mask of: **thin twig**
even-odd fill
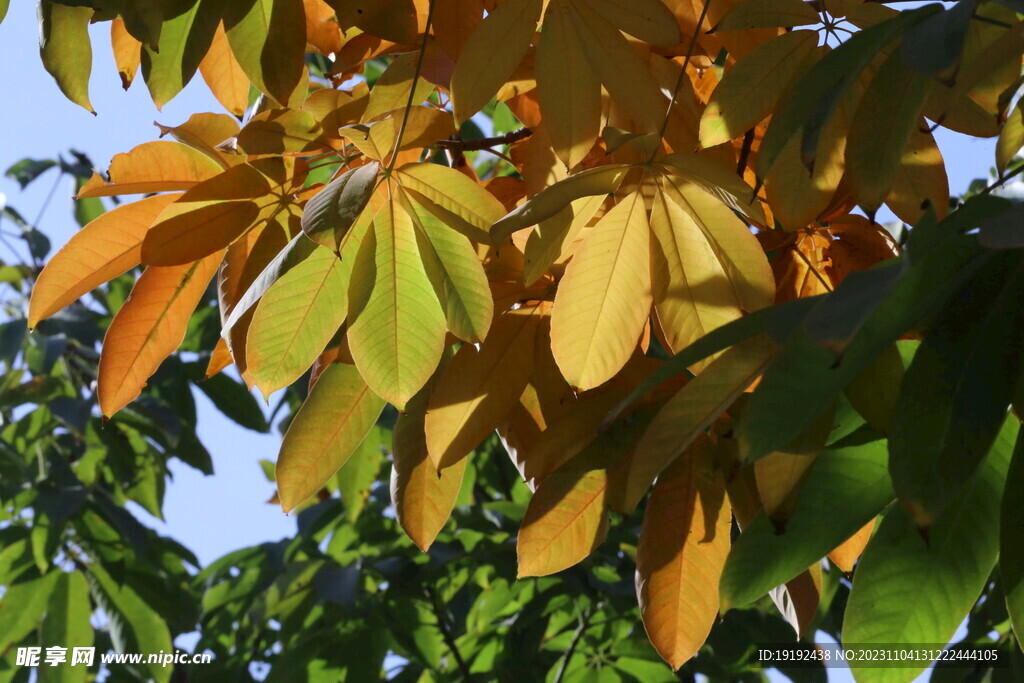
[[[667,129],[668,123],[680,89],[683,83],[683,79],[687,77],[686,70],[692,58],[693,52],[704,21],[707,15],[711,0],[704,0],[703,8],[690,41],[680,73],[674,86],[668,107],[662,124],[659,133],[659,139],[663,139]],[[651,153],[649,161],[653,161],[654,157],[658,150],[657,146]]]
[[[533,134],[531,129],[523,127],[503,135],[470,140],[449,139],[438,141],[435,146],[447,150],[455,152],[477,151],[490,150],[494,146],[510,144],[528,137]]]
[[[440,606],[437,601],[436,594],[432,587],[426,586],[424,591],[431,604],[432,610],[437,620],[437,625],[441,633],[444,642],[451,652],[459,670],[464,680],[468,683],[472,681],[472,674],[466,662],[460,652]]]
[[[411,110],[413,106],[417,84],[420,77],[435,8],[436,0],[429,0],[428,14],[423,34],[423,39],[410,88],[410,92],[403,116],[396,138],[395,146],[384,176],[388,176],[394,167]]]
[[[590,620],[594,612],[594,608],[590,605],[583,615],[568,648],[562,658],[558,672],[554,678],[553,683],[561,683],[567,671],[569,663],[584,633],[589,626]]]

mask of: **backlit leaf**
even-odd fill
[[[519,64],[535,33],[543,4],[541,0],[508,0],[492,10],[471,35],[464,45],[452,76],[451,88],[454,114],[459,123],[468,120],[490,100]]]
[[[305,41],[305,15],[302,0],[234,0],[226,5],[224,23],[229,43],[236,58],[251,82],[286,107],[303,79]]]
[[[572,386],[585,390],[598,386],[614,375],[627,361],[635,348],[649,314],[652,299],[650,273],[650,234],[643,200],[638,192],[624,199],[602,218],[571,261],[560,284],[552,310],[552,350],[563,375]]]
[[[316,195],[308,201],[304,209],[302,219],[302,228],[304,233],[318,243],[337,252],[346,233],[365,208],[375,185],[379,163],[369,163],[346,172],[329,183]]]
[[[48,0],[41,0],[38,7],[40,46],[40,55],[44,66],[67,98],[90,112],[95,113],[89,98],[89,81],[92,65],[92,53],[88,27],[94,11],[89,7],[75,7]]]
[[[377,215],[356,256],[349,292],[349,343],[356,365],[374,392],[400,409],[426,382],[436,367],[443,349],[446,325],[443,311],[427,275],[417,246],[414,226],[406,213],[390,201]]]
[[[505,210],[496,198],[480,186],[458,171],[436,164],[416,163],[402,166],[396,172],[397,179],[404,189],[413,191],[427,201],[422,201],[414,195],[416,201],[444,223],[457,230],[476,242],[488,243],[488,232],[493,224],[505,214]]]
[[[208,156],[177,142],[167,141],[152,141],[138,146],[129,152],[114,155],[109,170],[109,183],[96,174],[77,192],[80,198],[186,190],[197,184],[210,179],[222,172],[223,168]]]
[[[718,582],[730,545],[731,515],[721,474],[706,457],[707,451],[695,449],[685,456],[679,458],[659,477],[647,505],[637,548],[636,584],[642,619],[651,642],[673,669],[677,669],[696,654],[707,637],[718,615]]]
[[[73,236],[63,248],[54,255],[40,274],[33,289],[28,318],[30,327],[34,327],[39,321],[52,315],[95,288],[138,265],[141,261],[141,247],[144,236],[163,209],[181,195],[167,194],[144,199],[117,207],[95,219]]]
[[[237,117],[241,117],[248,107],[250,84],[241,66],[231,50],[222,21],[217,27],[208,50],[199,65],[199,69],[204,81],[222,106]]]
[[[108,418],[137,397],[164,359],[178,348],[184,338],[190,318],[220,264],[223,253],[219,251],[195,263],[180,266],[147,268],[135,285],[129,298],[114,317],[104,339],[98,373],[98,398],[103,415]]]
[[[250,119],[238,134],[237,141],[240,148],[247,154],[286,154],[305,155],[324,150],[326,146],[323,132],[311,114],[302,110],[288,109],[279,109],[262,112]]]
[[[384,407],[384,401],[371,391],[354,366],[334,362],[322,373],[310,394],[291,423],[280,451],[276,468],[276,478],[279,500],[286,513],[317,492],[338,470],[356,450],[373,426]]]
[[[818,13],[808,4],[799,0],[744,0],[733,7],[714,27],[712,31],[731,31],[761,28],[790,27],[818,24],[820,20]]]
[[[144,45],[142,55],[142,72],[155,106],[159,109],[179,93],[194,75],[212,42],[223,12],[224,0],[186,0],[178,3],[165,17],[159,35],[158,50]]]

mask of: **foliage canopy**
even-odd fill
[[[1024,536],[1020,527],[1024,439],[1018,439],[1024,282],[1022,211],[998,190],[1021,171],[1023,7],[1015,0],[936,4],[904,10],[858,0],[628,0],[174,0],[43,0],[39,7],[42,61],[68,99],[91,111],[89,22],[110,22],[112,50],[126,89],[139,71],[159,108],[199,72],[227,113],[199,113],[113,160],[80,184],[78,199],[144,194],[95,218],[49,261],[33,285],[26,325],[34,329],[91,290],[142,265],[130,295],[113,308],[96,369],[98,411],[116,425],[181,344],[214,283],[221,334],[206,347],[208,379],[233,364],[245,384],[298,409],[288,423],[274,475],[283,510],[320,510],[337,487],[348,511],[378,475],[382,450],[391,454],[393,518],[420,549],[429,550],[465,491],[465,480],[503,447],[522,479],[475,498],[516,541],[518,577],[547,577],[572,568],[618,537],[617,563],[635,561],[639,613],[654,649],[676,670],[701,650],[721,612],[770,596],[800,635],[846,572],[854,575],[839,634],[846,643],[947,643],[983,593],[989,619],[1007,656],[1018,656],[1010,627],[1024,628]],[[997,137],[996,180],[951,201],[944,163],[932,133],[937,126],[975,137]],[[207,579],[260,573],[266,557],[238,556],[203,571]],[[916,669],[859,669],[859,681],[910,680],[928,664]],[[316,583],[320,559],[288,555],[288,571]],[[913,229],[889,232],[873,220],[883,205]],[[511,576],[495,590],[543,592],[543,582],[514,584]],[[368,533],[385,548],[390,517]],[[356,542],[334,530],[329,543]]]

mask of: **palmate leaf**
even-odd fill
[[[490,241],[488,233],[492,225],[505,215],[505,209],[496,198],[469,178],[453,169],[435,164],[423,163],[401,165],[395,172],[395,177],[404,190],[412,192],[413,199],[442,222],[478,243],[486,243]]]
[[[39,276],[33,288],[28,317],[29,327],[35,327],[38,322],[54,314],[95,288],[140,264],[142,242],[147,232],[163,209],[181,194],[165,194],[144,199],[117,207],[95,219],[74,235],[64,247],[53,256]]]
[[[643,622],[651,642],[673,669],[677,669],[696,654],[705,641],[718,614],[718,581],[730,544],[731,513],[721,472],[715,471],[707,450],[694,449],[684,457],[680,457],[661,474],[648,502],[637,548],[636,588]]]
[[[1017,419],[1009,418],[1006,422],[985,462],[929,529],[926,541],[902,507],[894,506],[888,511],[867,547],[856,572],[844,620],[843,643],[882,644],[898,647],[915,643],[947,643],[984,588],[998,555],[1000,502],[1019,426]],[[854,669],[858,681],[910,681],[927,666],[928,662],[917,662],[915,667]]]
[[[566,380],[573,386],[586,390],[597,386],[608,380],[624,366],[637,344],[647,319],[652,301],[650,259],[650,233],[644,203],[640,193],[634,193],[621,201],[600,220],[568,266],[555,298],[551,321],[552,352]]]
[[[89,617],[92,611],[89,599],[89,587],[85,576],[79,571],[72,572],[60,572],[49,601],[46,615],[42,622],[41,635],[42,642],[51,643],[60,643],[71,652],[74,647],[92,647],[94,640],[94,633]],[[77,683],[86,681],[87,668],[65,664],[47,672],[47,678],[62,683]]]
[[[366,384],[355,367],[341,363],[333,363],[321,374],[309,396],[290,425],[281,448],[276,467],[276,478],[279,500],[286,513],[320,490],[357,449],[377,420],[385,404]]]
[[[249,155],[266,154],[277,154],[301,156],[312,155],[327,149],[326,135],[310,112],[296,109],[278,109],[262,112],[250,119],[237,135],[238,147]]]
[[[427,274],[417,244],[413,221],[401,207],[390,198],[374,220],[357,254],[349,291],[349,316],[348,336],[353,358],[361,373],[374,392],[400,409],[426,382],[436,368],[444,347],[446,324],[443,310]]]
[[[799,0],[743,0],[726,13],[724,17],[713,27],[711,32],[746,30],[758,28],[792,27],[816,24],[820,22],[819,14],[809,5]]]
[[[553,264],[564,256],[576,238],[602,207],[606,199],[603,194],[577,199],[554,216],[540,222],[528,237],[524,251],[524,262],[523,283],[528,286],[535,284]]]
[[[147,268],[134,286],[130,297],[114,317],[104,338],[98,373],[98,394],[101,411],[107,419],[138,396],[148,380],[167,356],[177,349],[184,338],[190,317],[201,299],[221,262],[224,252],[218,252],[194,263],[181,266]]]
[[[329,183],[306,204],[302,217],[302,228],[304,233],[318,243],[337,252],[346,233],[366,207],[375,186],[379,164],[373,162],[348,171],[334,179]]]

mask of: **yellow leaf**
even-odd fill
[[[398,416],[393,431],[393,463],[390,490],[396,518],[410,539],[422,550],[426,552],[450,515],[461,487],[468,460],[463,459],[439,473],[428,455],[424,426],[425,415],[430,394],[436,382],[432,380],[408,402],[405,412]]]
[[[947,174],[942,155],[931,133],[917,129],[912,132],[899,164],[893,175],[885,202],[897,217],[910,225],[915,225],[925,213],[925,203],[933,208],[939,221],[945,218],[949,203],[949,187]]]
[[[719,612],[718,583],[730,547],[731,513],[721,472],[713,469],[708,449],[696,447],[708,436],[701,434],[701,440],[665,470],[654,487],[647,505],[637,548],[636,590],[643,622],[651,643],[673,669],[677,669],[697,653],[709,634]]]
[[[377,215],[360,248],[354,265],[349,292],[349,310],[348,337],[353,358],[360,372],[374,391],[401,410],[409,399],[424,385],[436,368],[444,347],[446,325],[444,313],[426,273],[416,242],[415,230],[410,217],[390,200]]]
[[[661,0],[588,0],[589,6],[621,30],[638,39],[652,45],[668,47],[680,43],[681,37],[678,22]]]
[[[649,314],[652,301],[650,261],[650,234],[643,198],[639,193],[634,193],[620,202],[600,220],[567,267],[555,298],[551,321],[552,352],[565,378],[572,386],[585,390],[601,385],[621,369],[635,349]]]
[[[245,159],[244,155],[231,153],[217,147],[236,135],[239,130],[238,122],[227,114],[198,113],[192,115],[185,123],[177,126],[166,126],[156,123],[161,132],[161,137],[168,134],[180,142],[208,156],[224,169],[243,163]]]
[[[469,119],[481,109],[510,77],[522,59],[534,36],[541,13],[542,0],[507,0],[492,10],[470,36],[463,47],[451,79],[451,92],[454,115],[459,124]]]
[[[739,137],[769,115],[795,78],[806,70],[817,53],[817,33],[813,31],[794,31],[779,36],[760,45],[729,69],[713,92],[700,121],[700,140],[705,149]],[[800,0],[793,0],[802,6],[806,5]]]
[[[137,397],[164,359],[176,350],[184,338],[191,315],[202,298],[222,259],[223,251],[193,263],[181,266],[148,268],[135,284],[128,299],[114,317],[104,337],[98,371],[98,397],[102,414],[108,418]]]
[[[307,155],[317,153],[327,148],[326,140],[322,130],[311,114],[303,110],[287,109],[275,109],[263,112],[255,116],[242,128],[237,137],[238,146],[246,153],[255,155],[270,154],[284,154]]]
[[[776,522],[783,522],[791,516],[801,487],[808,471],[825,446],[826,441],[833,427],[834,409],[829,409],[798,439],[784,450],[771,453],[757,460],[754,464],[754,472],[759,496],[766,515]]]
[[[231,2],[226,5],[224,24],[231,50],[251,82],[283,106],[291,105],[290,99],[295,96],[305,99],[306,90],[303,86],[305,47],[306,43],[305,14],[302,0],[250,0],[246,2]]]
[[[700,230],[724,272],[740,307],[747,312],[752,312],[771,304],[774,300],[775,284],[767,258],[756,239],[741,221],[723,204],[696,186],[665,175],[662,186],[665,195],[668,200],[677,204],[686,212]]]
[[[534,349],[540,306],[531,306],[507,312],[498,318],[479,350],[472,344],[463,344],[444,372],[431,395],[425,423],[428,452],[437,470],[442,471],[460,461],[492,432],[519,399],[532,373]]]
[[[118,17],[111,21],[111,39],[113,55],[123,87],[126,91],[130,86],[140,66],[142,44],[125,29],[123,18]]]
[[[606,469],[583,462],[568,465],[549,476],[540,484],[531,499],[523,518],[517,542],[518,577],[550,575],[568,568],[584,559],[602,543],[608,531],[608,514],[605,503],[607,492],[608,475]]]
[[[413,81],[419,56],[418,52],[397,55],[376,81],[370,92],[369,99],[361,120],[365,122],[372,121],[389,112],[404,109],[408,103],[413,86]],[[415,92],[413,94],[412,105],[417,107],[423,103],[433,90],[433,85],[419,77],[416,82]]]
[[[638,444],[628,470],[625,497],[625,506],[630,509],[640,500],[657,475],[688,447],[714,420],[718,418],[759,375],[779,349],[775,344],[760,337],[755,337],[728,350],[710,364],[699,374],[668,400],[653,420]]]
[[[590,5],[582,0],[558,0],[568,2],[575,14],[572,21],[576,27],[585,57],[612,98],[630,117],[636,126],[635,132],[645,133],[658,132],[667,112],[667,104],[648,66],[620,32],[592,9]]]
[[[491,229],[490,240],[493,244],[501,245],[517,231],[537,224],[556,215],[576,200],[588,196],[605,196],[616,191],[631,169],[630,166],[615,164],[584,170],[546,188],[496,222]]]
[[[384,401],[376,396],[365,383],[355,367],[342,363],[334,363],[324,370],[288,428],[276,465],[276,480],[281,506],[286,513],[320,490],[357,449],[375,423],[384,407]]]
[[[1024,145],[1024,103],[1020,99],[1010,112],[998,138],[996,149],[996,165],[1000,174],[1004,173],[1009,164]]]
[[[742,307],[729,280],[728,271],[718,259],[713,245],[690,216],[677,204],[659,192],[655,197],[651,215],[651,225],[654,237],[652,253],[652,276],[655,308],[669,353],[678,352],[707,333],[741,316]]]
[[[584,57],[582,44],[573,23],[572,9],[565,0],[555,0],[547,11],[537,51],[536,69],[538,101],[543,115],[542,124],[548,132],[555,152],[568,169],[575,168],[586,156],[594,145],[600,129],[601,107],[601,84]]]
[[[772,590],[769,594],[782,616],[793,628],[797,637],[801,638],[816,616],[822,588],[822,574],[820,565],[816,564],[787,583]]]
[[[849,573],[853,571],[854,565],[866,546],[871,537],[876,522],[872,520],[839,546],[829,553],[828,557],[842,572]]]
[[[204,376],[207,380],[225,369],[233,363],[232,358],[225,339],[219,338],[215,347],[211,354]]]
[[[661,168],[672,175],[678,176],[696,185],[728,207],[747,217],[751,221],[760,225],[765,225],[766,219],[764,212],[752,188],[731,168],[707,154],[691,154],[673,153],[662,158],[659,162]]]
[[[711,31],[742,31],[759,28],[793,27],[817,24],[821,22],[820,16],[810,5],[800,0],[744,0],[731,9]]]
[[[347,126],[340,129],[340,134],[348,138],[363,154],[374,159],[383,160],[393,152],[399,130],[405,114],[405,109],[392,110],[386,117],[369,123]],[[413,107],[409,112],[399,151],[432,146],[438,141],[448,138],[455,131],[453,120],[449,113],[426,107]]]
[[[217,176],[224,169],[208,156],[177,142],[167,141],[154,141],[139,145],[129,152],[115,155],[111,161],[108,183],[96,173],[78,192],[78,198],[186,190],[199,183]]]
[[[217,28],[209,48],[199,65],[199,70],[205,82],[218,102],[231,114],[240,117],[245,113],[249,102],[250,82],[231,50],[222,21]]]
[[[270,196],[271,187],[268,178],[248,164],[234,167],[193,187],[165,209],[144,239],[142,249],[142,261],[148,265],[177,265],[195,260],[226,247],[252,226],[259,216],[261,209],[276,202],[276,197]]]
[[[95,288],[138,265],[141,258],[141,244],[146,233],[162,210],[180,195],[166,194],[144,199],[117,207],[93,220],[71,238],[67,244],[54,255],[40,274],[32,290],[28,319],[29,326],[34,328],[39,321],[52,315]]]
[[[341,30],[333,8],[323,0],[303,0],[306,25],[306,41],[324,55],[329,55],[340,51],[342,46]]]
[[[504,208],[496,198],[471,179],[456,170],[436,164],[424,163],[414,163],[401,166],[396,172],[397,181],[404,189],[414,191],[414,199],[445,224],[457,230],[476,242],[489,243],[488,229],[505,214]]]
[[[606,197],[601,195],[578,199],[554,216],[543,221],[531,232],[527,240],[524,252],[524,272],[523,281],[526,286],[532,285],[557,261],[564,255],[585,226],[591,221],[603,204]]]

